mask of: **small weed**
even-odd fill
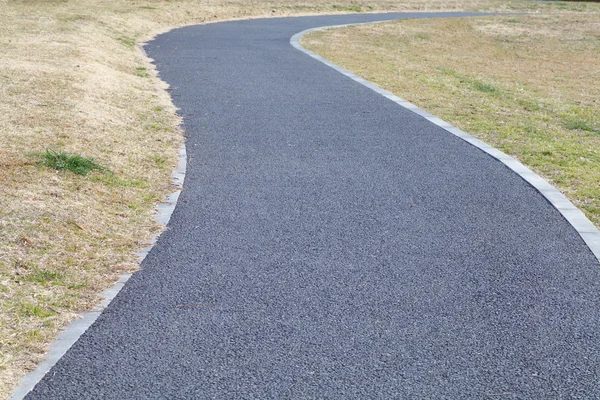
[[[428,40],[430,36],[425,33],[418,33],[415,35],[415,39],[420,40]]]
[[[68,289],[76,290],[81,289],[87,286],[85,283],[80,283],[78,284],[70,284],[66,287],[68,287]]]
[[[149,75],[146,71],[148,70],[144,67],[137,67],[136,70],[136,76],[140,77],[145,78],[149,77]]]
[[[147,195],[143,195],[139,198],[135,200],[130,201],[127,205],[129,209],[133,211],[137,211],[144,210],[148,204],[153,204],[157,199],[157,197],[153,195],[149,194]]]
[[[509,23],[519,23],[519,20],[515,19],[510,19],[506,21]]]
[[[565,127],[570,130],[581,130],[589,132],[600,133],[600,129],[596,128],[588,123],[587,121],[579,119],[575,120],[571,120],[566,122]]]
[[[127,47],[133,48],[136,44],[136,42],[134,39],[123,37],[121,37],[117,39],[117,40]]]
[[[79,175],[86,176],[90,171],[95,170],[103,172],[110,172],[109,170],[95,162],[92,158],[88,158],[63,152],[57,152],[51,149],[47,149],[46,151],[42,156],[42,164],[49,168],[52,168],[58,170],[67,170]]]
[[[62,280],[64,278],[64,274],[55,271],[40,269],[36,269],[34,272],[25,278],[26,281],[35,282],[45,284],[50,282],[54,282]]]
[[[44,318],[52,316],[56,314],[53,310],[46,309],[36,304],[25,302],[20,304],[19,311],[20,314],[26,317],[33,317]]]
[[[168,128],[159,124],[154,123],[152,124],[146,125],[146,127],[145,128],[152,131],[163,131],[168,129]]]
[[[473,89],[484,92],[489,93],[497,93],[498,89],[497,88],[490,84],[478,81],[474,81],[472,85]]]
[[[160,155],[149,156],[150,159],[154,164],[157,168],[164,168],[166,167],[167,159],[164,157]]]
[[[157,7],[147,6],[141,6],[138,8],[143,9],[151,10],[155,10],[159,9]]]
[[[27,339],[29,341],[37,341],[41,340],[43,336],[40,330],[38,329],[33,329],[26,333]]]

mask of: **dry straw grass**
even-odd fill
[[[493,0],[457,0],[442,2],[431,0],[375,0],[367,2],[312,0],[299,1],[187,0],[0,0],[0,222],[0,397],[5,397],[26,372],[34,368],[59,330],[97,302],[97,294],[116,280],[119,274],[138,267],[135,254],[160,227],[153,220],[154,207],[171,189],[169,177],[182,139],[174,106],[152,66],[135,44],[155,34],[181,25],[237,18],[329,12],[427,10],[505,10],[549,7],[539,3]],[[50,149],[91,158],[112,172],[92,171],[86,176],[50,169],[39,164],[40,154]],[[480,27],[484,33],[495,29],[493,24]]]
[[[596,225],[600,226],[600,69],[600,3],[553,3],[554,13],[548,13],[467,19],[411,21],[355,27],[312,34],[303,41],[308,48],[410,101],[522,161],[555,185],[573,201]]]

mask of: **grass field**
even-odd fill
[[[135,254],[160,228],[152,218],[156,204],[172,191],[170,176],[183,137],[175,110],[164,85],[137,45],[158,33],[187,24],[252,17],[341,12],[439,10],[477,10],[486,11],[588,9],[581,4],[489,0],[415,1],[374,0],[369,2],[309,0],[302,1],[182,0],[0,0],[0,182],[0,377],[0,397],[6,397],[25,373],[35,367],[60,329],[97,302],[97,294],[114,282],[120,273],[138,268]],[[565,115],[583,116],[568,121],[567,131],[582,137],[591,136],[598,125],[594,115],[586,115],[588,105],[582,100],[581,109],[567,110]],[[456,66],[441,67],[439,84],[426,82],[437,77],[422,78],[424,87],[445,87],[447,81],[471,75]],[[510,91],[482,71],[477,79],[483,96],[503,96]],[[487,35],[495,29],[507,29],[507,37],[528,25],[521,23],[490,24],[478,28]],[[438,40],[434,33],[451,27],[428,21],[431,32],[414,39],[425,43]],[[536,104],[532,96],[529,107],[552,108],[557,100],[551,91],[544,103]],[[581,71],[580,75],[594,78],[594,68]],[[435,89],[427,89],[428,96],[436,99]],[[445,104],[442,89],[436,102]],[[559,150],[546,150],[560,158]],[[367,39],[360,39],[362,46],[369,47]]]

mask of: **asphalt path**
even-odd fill
[[[460,14],[390,14],[329,16],[241,21],[186,27],[161,35],[145,47],[165,80],[172,85],[173,100],[181,110],[187,135],[188,168],[183,192],[166,231],[134,275],[104,313],[32,391],[28,399],[584,399],[600,398],[600,276],[598,263],[576,232],[538,192],[499,162],[433,124],[291,47],[290,36],[311,27],[409,17],[456,16]]]

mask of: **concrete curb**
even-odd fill
[[[423,110],[411,103],[346,70],[301,46],[299,42],[302,36],[315,31],[366,24],[364,23],[326,26],[305,30],[294,35],[289,42],[292,46],[346,76],[376,92],[403,107],[419,115],[450,133],[460,138],[498,160],[517,174],[542,194],[549,203],[553,205],[578,233],[598,260],[600,261],[600,232],[589,219],[558,190],[524,165],[515,159],[459,129]],[[374,23],[389,22],[394,20],[369,22]]]
[[[128,273],[120,276],[119,280],[101,294],[102,301],[92,310],[81,315],[81,317],[70,324],[62,331],[51,345],[47,355],[35,370],[24,376],[9,398],[13,400],[20,400],[24,398],[63,356],[95,321],[103,311],[117,295],[132,275]],[[182,189],[186,171],[187,159],[185,144],[180,147],[178,166],[171,175],[173,184],[178,190],[168,195],[165,202],[159,205],[155,217],[156,221],[165,227],[169,221]],[[150,245],[137,253],[140,264],[150,251],[158,239],[160,232],[150,240]]]

